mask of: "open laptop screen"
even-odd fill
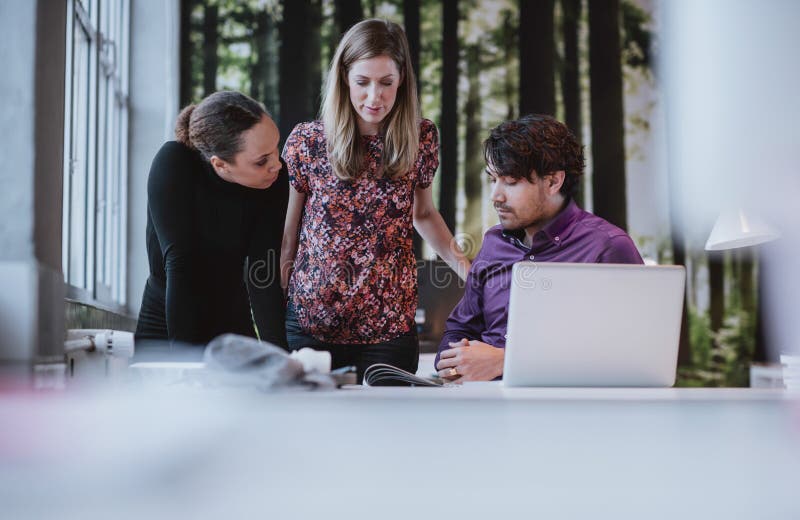
[[[673,386],[675,379],[685,282],[685,269],[681,266],[659,266],[520,262],[513,267],[503,381],[507,386]]]

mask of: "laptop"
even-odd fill
[[[505,386],[640,387],[671,387],[675,382],[685,283],[685,268],[681,266],[520,262],[513,266],[503,380]]]

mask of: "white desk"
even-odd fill
[[[437,518],[456,517],[479,518],[800,518],[800,402],[779,391],[663,389],[506,389],[490,383],[443,389],[357,388],[328,393],[266,395],[247,392],[179,388],[54,397],[0,397],[0,516],[7,518],[57,517],[62,518]]]

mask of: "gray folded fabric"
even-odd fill
[[[232,334],[226,334],[217,337],[210,342],[204,352],[205,371],[204,379],[206,383],[216,386],[250,387],[264,391],[272,391],[288,389],[301,390],[334,389],[336,385],[331,375],[312,372],[306,373],[301,362],[291,358],[287,352],[280,347],[248,337]]]

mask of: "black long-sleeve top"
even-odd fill
[[[229,332],[256,337],[254,322],[262,339],[286,347],[284,302],[279,273],[280,248],[288,201],[288,175],[284,164],[277,180],[267,189],[252,189],[221,179],[199,153],[178,142],[171,141],[164,144],[153,160],[148,181],[148,214],[146,235],[150,274],[145,287],[136,335],[137,339],[161,339],[185,343],[204,344],[220,334]]]

